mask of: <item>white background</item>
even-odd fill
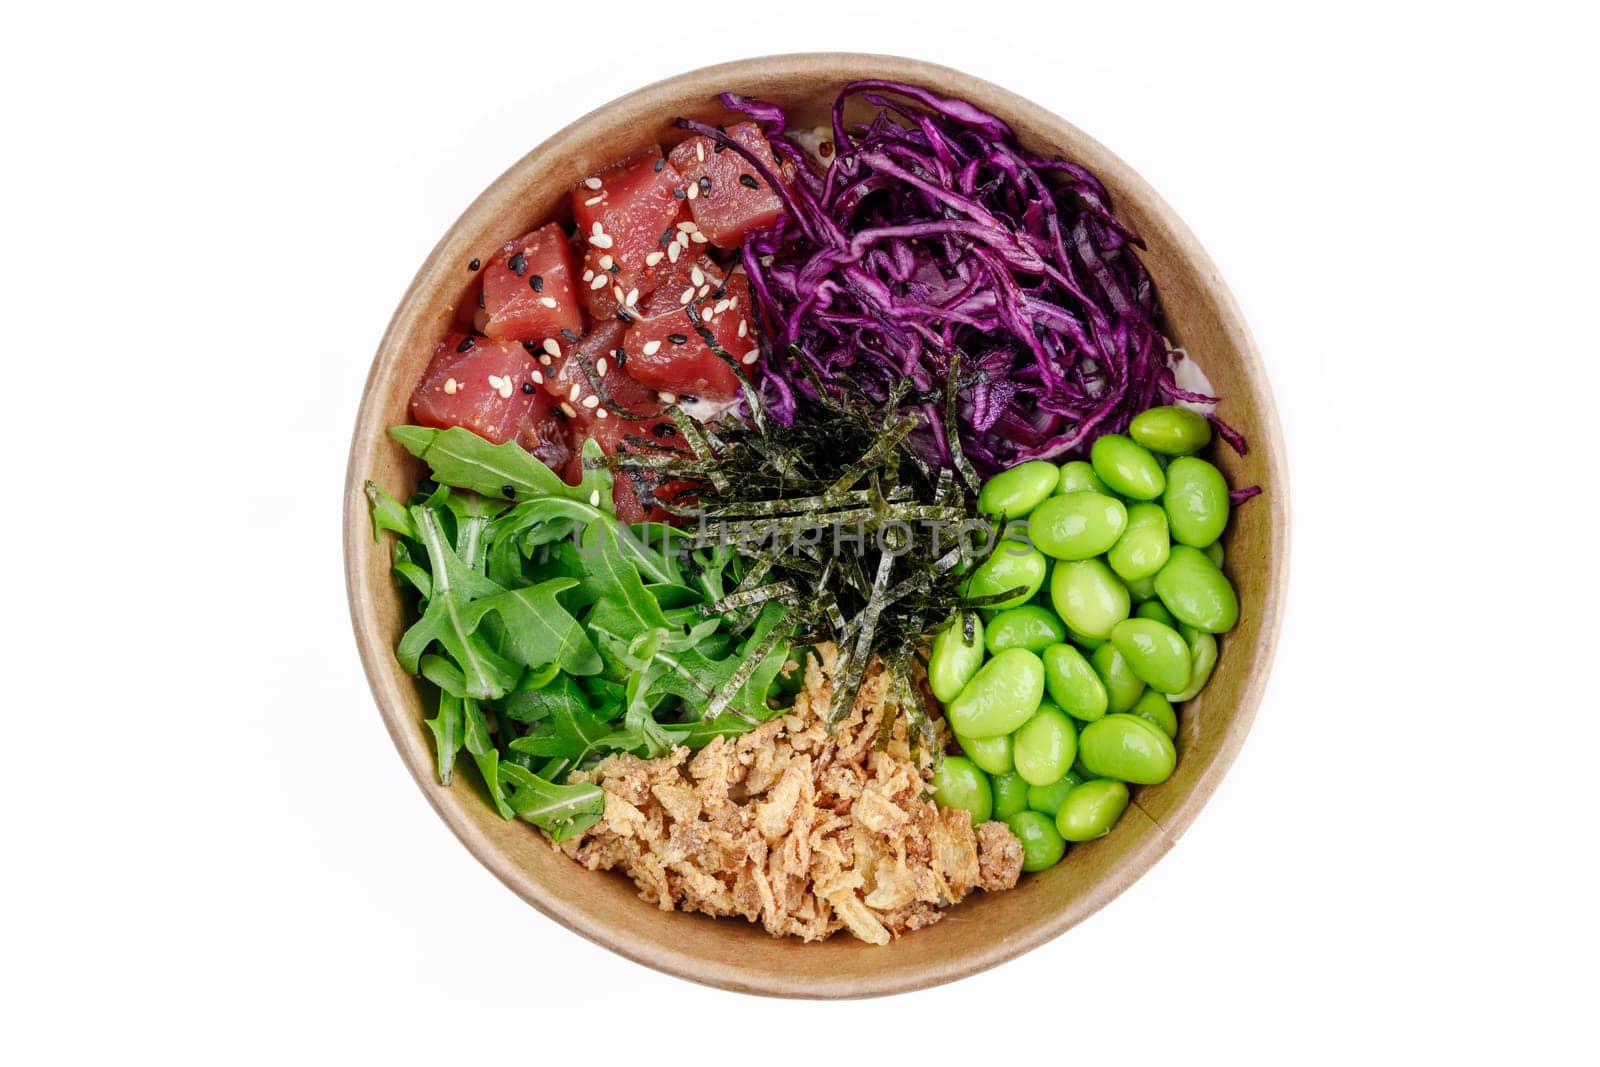
[[[547,4],[30,5],[3,30],[5,379],[4,607],[6,647],[0,1038],[8,1061],[534,1063],[570,1061],[831,1063],[863,1058],[1019,1062],[1594,1061],[1596,645],[1594,627],[1596,178],[1593,33],[1549,5],[1079,3]],[[432,814],[392,751],[359,671],[342,592],[339,504],[348,435],[367,365],[396,299],[438,236],[484,184],[557,127],[625,90],[696,65],[750,54],[840,47],[899,52],[960,66],[1040,101],[1108,144],[1158,188],[1199,235],[1241,301],[1272,375],[1289,444],[1295,517],[1292,591],[1277,667],[1249,744],[1208,808],[1168,858],[1094,919],[1020,960],[952,986],[886,1001],[811,1005],[733,996],[652,973],[600,950],[528,909],[476,864]]]

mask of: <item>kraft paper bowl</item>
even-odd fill
[[[509,888],[545,915],[632,960],[688,979],[737,991],[797,997],[857,997],[925,988],[994,966],[1057,936],[1101,908],[1161,858],[1200,812],[1238,752],[1258,707],[1278,631],[1286,582],[1288,509],[1283,447],[1267,378],[1235,302],[1199,243],[1153,189],[1110,151],[1043,107],[962,72],[910,59],[856,54],[826,53],[763,57],[696,70],[638,90],[574,122],[520,159],[473,202],[439,242],[402,298],[372,364],[356,422],[344,500],[344,544],[350,609],[359,650],[377,704],[401,757],[436,810],[470,852]],[[659,910],[639,900],[623,875],[588,872],[553,850],[530,825],[500,820],[469,770],[447,789],[435,777],[423,688],[400,669],[391,652],[407,621],[385,543],[374,543],[362,487],[369,478],[403,499],[418,483],[420,467],[386,435],[387,426],[406,421],[408,395],[468,291],[470,259],[488,260],[499,244],[558,211],[567,193],[582,177],[650,142],[678,139],[671,120],[683,114],[714,123],[732,118],[714,100],[725,89],[780,103],[800,119],[820,122],[840,85],[860,76],[909,81],[970,101],[1010,122],[1024,145],[1084,163],[1106,183],[1116,213],[1148,242],[1142,258],[1156,281],[1171,336],[1197,358],[1224,400],[1219,413],[1247,437],[1251,451],[1242,457],[1219,445],[1211,453],[1233,486],[1260,484],[1265,494],[1238,509],[1224,539],[1228,570],[1242,602],[1241,623],[1225,640],[1211,684],[1181,714],[1178,769],[1167,783],[1137,789],[1133,803],[1110,836],[1072,849],[1066,861],[1004,893],[972,895],[933,926],[881,948],[841,934],[819,945],[771,937],[755,924]]]

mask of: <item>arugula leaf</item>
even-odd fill
[[[471,431],[458,426],[443,430],[409,425],[399,425],[390,428],[390,435],[411,453],[428,464],[436,482],[501,499],[589,494],[583,487],[570,487],[553,471],[513,441],[495,445]],[[504,490],[509,486],[512,491],[509,495]]]
[[[417,540],[418,534],[405,507],[374,482],[369,480],[365,484],[365,490],[369,503],[373,528],[374,541],[379,541],[384,530],[393,531],[402,537]]]
[[[581,625],[556,599],[556,594],[580,584],[576,578],[554,578],[533,586],[508,591],[476,601],[470,608],[481,617],[493,612],[499,616],[502,631],[500,650],[522,664],[535,667],[555,663],[572,675],[598,674],[602,667],[601,659]]]
[[[515,815],[544,830],[554,841],[561,841],[581,833],[599,821],[604,812],[604,792],[592,782],[558,785],[537,776],[516,764],[502,763],[498,767],[499,785],[510,787],[511,793],[506,802]]]
[[[550,703],[548,716],[535,723],[529,733],[510,742],[508,746],[512,751],[546,757],[566,757],[578,764],[591,753],[601,749],[600,741],[612,732],[612,727],[577,700]]]
[[[461,698],[441,690],[438,713],[434,718],[423,720],[435,739],[437,769],[440,782],[446,786],[452,783],[455,758],[463,743],[463,715]]]
[[[468,751],[473,757],[492,800],[503,818],[510,819],[515,814],[502,793],[499,760],[499,753],[490,736],[485,718],[477,701],[467,697],[462,702],[465,726],[464,744]]]

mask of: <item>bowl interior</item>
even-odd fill
[[[742,991],[812,998],[871,995],[924,987],[993,966],[1064,931],[1109,901],[1158,859],[1191,822],[1233,759],[1253,718],[1276,639],[1287,556],[1287,491],[1276,413],[1247,329],[1212,264],[1183,224],[1125,164],[1076,128],[1028,101],[961,72],[905,58],[831,53],[768,57],[699,70],[647,87],[582,118],[518,161],[472,204],[434,250],[405,295],[374,360],[355,429],[345,501],[346,568],[353,623],[371,687],[397,748],[435,808],[474,855],[520,896],[564,925],[630,958],[685,978]],[[1143,259],[1155,279],[1172,339],[1194,355],[1224,399],[1219,412],[1251,442],[1245,457],[1215,446],[1212,456],[1234,485],[1260,484],[1265,494],[1238,510],[1225,536],[1226,568],[1241,598],[1241,623],[1227,638],[1208,689],[1181,714],[1177,772],[1161,786],[1143,787],[1112,835],[1072,849],[1066,861],[1002,894],[975,894],[931,927],[880,949],[841,935],[818,945],[775,939],[745,922],[662,911],[641,902],[625,877],[587,872],[548,846],[531,826],[499,819],[469,772],[445,789],[435,777],[422,691],[395,663],[392,649],[407,620],[389,566],[390,546],[373,542],[362,489],[369,478],[399,498],[413,490],[422,471],[384,432],[407,418],[407,399],[439,336],[463,317],[473,257],[487,259],[502,242],[561,211],[569,188],[600,167],[652,142],[678,139],[671,120],[680,114],[715,122],[733,119],[714,100],[725,89],[780,103],[804,121],[822,124],[839,85],[864,76],[915,82],[969,100],[1009,121],[1025,146],[1083,162],[1107,184],[1115,211],[1148,243]]]

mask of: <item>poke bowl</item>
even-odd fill
[[[1044,943],[1093,914],[1157,862],[1194,820],[1238,753],[1261,699],[1281,619],[1288,553],[1288,491],[1284,455],[1269,385],[1238,307],[1199,244],[1165,203],[1126,164],[1078,129],[1038,105],[962,72],[908,58],[844,53],[816,53],[749,59],[693,71],[635,91],[572,123],[519,160],[470,205],[429,256],[402,299],[374,358],[357,416],[344,499],[344,543],[348,599],[360,655],[377,704],[400,755],[431,804],[468,850],[513,892],[566,927],[630,959],[680,977],[736,991],[791,997],[828,998],[881,995],[928,987],[986,969]],[[528,821],[560,839],[602,821],[598,774],[584,770],[571,779],[590,791],[572,802],[572,811],[586,811],[580,822],[553,823],[507,816],[505,797],[515,800],[518,781],[542,788],[549,784],[519,769],[505,795],[497,784],[493,799],[477,776],[463,772],[445,785],[444,736],[466,732],[466,750],[456,735],[449,752],[479,755],[494,743],[482,737],[473,748],[472,722],[444,721],[439,692],[460,683],[461,665],[442,655],[429,656],[418,641],[407,656],[406,644],[418,627],[418,591],[442,599],[437,578],[415,577],[411,589],[397,576],[396,557],[387,540],[374,538],[374,527],[417,534],[402,505],[432,478],[444,484],[450,476],[432,446],[441,430],[416,428],[410,436],[390,432],[413,421],[429,426],[466,425],[449,420],[430,422],[434,412],[418,400],[425,387],[437,390],[436,399],[455,399],[458,381],[441,371],[501,346],[509,359],[526,349],[529,381],[512,383],[510,373],[489,375],[489,404],[500,412],[496,394],[509,401],[517,389],[538,400],[546,427],[588,426],[611,432],[593,419],[610,406],[611,395],[587,364],[593,395],[583,394],[579,379],[544,398],[545,376],[573,360],[561,339],[497,341],[493,321],[510,304],[484,303],[495,268],[515,285],[517,306],[537,318],[556,305],[556,289],[546,290],[537,271],[530,279],[528,263],[542,254],[533,235],[554,220],[576,248],[588,237],[588,254],[560,270],[571,291],[612,291],[612,239],[596,220],[591,234],[582,217],[584,203],[604,204],[602,175],[614,174],[617,162],[651,153],[665,160],[661,146],[685,145],[685,129],[701,131],[715,151],[746,156],[746,150],[718,140],[751,116],[734,105],[753,100],[779,111],[792,128],[829,129],[834,105],[844,87],[865,79],[877,84],[921,87],[935,100],[954,101],[996,121],[1032,159],[1069,161],[1097,179],[1118,225],[1143,240],[1138,259],[1159,302],[1156,314],[1173,362],[1191,357],[1203,372],[1204,392],[1221,400],[1204,408],[1235,445],[1228,448],[1219,437],[1204,447],[1205,465],[1236,489],[1224,531],[1205,546],[1227,575],[1228,595],[1237,598],[1226,624],[1216,627],[1222,646],[1199,689],[1188,695],[1166,735],[1135,723],[1128,727],[1138,744],[1157,743],[1176,756],[1160,774],[1145,780],[1130,773],[1110,829],[1072,840],[1065,860],[1009,873],[1015,887],[1001,892],[975,892],[945,909],[943,901],[926,925],[911,923],[912,934],[869,944],[855,925],[847,923],[855,935],[812,940],[771,936],[759,926],[736,918],[720,918],[640,901],[641,889],[656,904],[639,873],[634,880],[585,868],[572,849],[553,848]],[[723,289],[695,296],[698,278],[685,289],[683,302],[705,348],[724,358],[735,343]],[[452,485],[479,488],[504,515],[528,494],[523,482],[508,475],[503,494],[496,489],[502,471],[493,459],[474,462],[493,474],[464,475]],[[570,473],[568,494],[582,505],[601,506],[601,492],[582,479],[598,467],[592,455],[585,466],[575,447],[559,453]],[[628,330],[646,301],[616,284],[614,303],[607,306]],[[667,269],[666,249],[684,248],[684,263],[700,250],[668,229],[651,263]],[[548,439],[556,430],[537,430],[518,437],[522,447],[557,468],[558,460],[531,443]],[[1130,488],[1116,507],[1124,524],[1135,508],[1161,510]],[[581,581],[563,578],[547,601],[525,600],[532,619]],[[748,343],[749,355],[728,361],[758,373],[757,357],[769,362],[782,355]],[[664,746],[640,748],[648,757],[669,749],[693,731],[672,729],[687,723],[667,722]],[[635,353],[685,345],[681,333],[663,333],[660,339],[644,340]],[[768,180],[777,181],[777,169],[763,170],[754,151],[740,183],[755,191],[761,183],[748,173],[753,166]],[[870,101],[854,101],[840,122],[865,123],[871,120]],[[598,316],[563,334],[575,345],[600,329]],[[606,657],[618,694],[628,685],[628,668]],[[966,763],[951,738],[940,734],[947,764]],[[735,617],[734,599],[724,599],[705,615]],[[1176,630],[1180,622],[1158,604],[1141,619],[1163,617]],[[937,437],[938,399],[930,400],[927,429]],[[898,743],[915,755],[914,728],[906,726]],[[654,382],[656,400],[677,401],[663,380]],[[491,425],[489,440],[511,441],[511,429]],[[798,653],[782,670],[806,672],[806,656]],[[920,651],[915,684],[921,687],[930,663]],[[998,594],[983,604],[982,618],[993,624]],[[761,406],[740,373],[746,393],[744,413]],[[806,591],[789,590],[796,610],[808,608]],[[615,466],[618,514],[627,480]],[[646,507],[637,517],[655,519],[648,496],[633,490]],[[946,698],[952,726],[959,732],[955,697]],[[1175,545],[1203,570],[1198,549]],[[912,798],[937,813],[930,784],[928,795]],[[1101,644],[1112,647],[1104,637],[1081,643],[1084,653]],[[711,321],[713,310],[730,324],[725,334]],[[551,606],[549,614],[571,624],[565,609]],[[1196,396],[1192,379],[1173,395]],[[1086,721],[1070,720],[1088,744]],[[749,260],[752,271],[767,265],[771,256]],[[696,183],[691,180],[675,190],[680,201]],[[603,354],[597,366],[601,379],[611,373]],[[607,341],[604,353],[623,352],[621,342]],[[750,320],[738,319],[738,338],[744,340]],[[1075,781],[1096,776],[1075,764]],[[1174,461],[1162,454],[1159,467],[1172,472]],[[527,233],[519,252],[508,239]],[[960,434],[945,424],[959,454]],[[947,474],[939,484],[944,494],[955,479]],[[1107,719],[1129,720],[1126,706]],[[570,429],[552,446],[559,450],[570,437]],[[691,428],[702,427],[698,418],[682,416]],[[742,288],[749,304],[761,294]],[[529,744],[519,751],[553,752]],[[1076,558],[1065,552],[1053,552],[1055,560]],[[1171,695],[1185,687],[1176,684],[1161,691]],[[634,354],[631,366],[645,363],[644,355]],[[710,190],[710,178],[701,178],[699,189]],[[585,279],[576,278],[578,267],[587,265]],[[538,684],[556,672],[553,662]],[[1105,707],[1082,719],[1100,719]],[[847,631],[852,640],[860,635],[860,626]],[[453,646],[441,639],[434,652]],[[614,816],[606,806],[602,825]],[[613,481],[596,482],[612,492]],[[1087,439],[1080,458],[1089,458]],[[707,315],[704,326],[694,308]],[[1131,615],[1125,601],[1120,616]],[[418,666],[430,659],[432,671]]]

